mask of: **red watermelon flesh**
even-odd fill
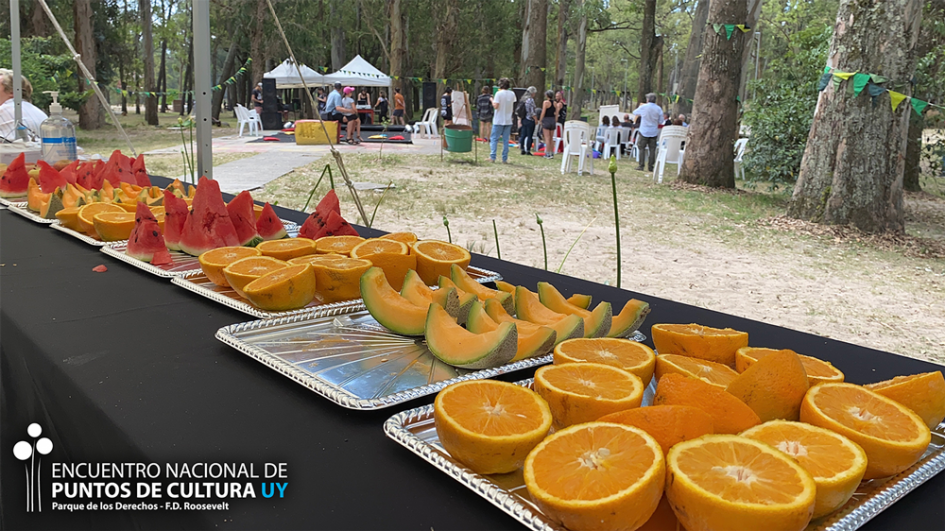
[[[62,169],[59,173],[68,183],[73,184],[77,184],[77,169],[79,164],[78,160],[72,162]],[[88,189],[84,186],[82,187]]]
[[[120,182],[127,182],[130,184],[137,184],[134,172],[132,168],[133,159],[121,153],[120,150],[115,150],[112,154],[109,160],[115,159],[116,161],[115,166],[117,170]]]
[[[316,207],[314,212],[306,219],[299,231],[299,236],[311,239],[315,239],[320,232],[326,227],[330,213],[334,212],[340,216],[341,212],[340,207],[340,203],[334,190],[332,188],[321,200]]]
[[[204,252],[220,247],[229,246],[239,246],[240,242],[233,224],[229,216],[217,181],[201,177],[193,201],[193,209],[188,215],[182,231],[179,243],[181,250],[194,256],[198,256]]]
[[[164,200],[163,204],[165,209],[164,241],[168,249],[175,250],[180,250],[180,242],[181,234],[189,212],[189,208],[186,202],[182,199],[178,197],[170,190],[164,190]]]
[[[253,200],[249,192],[244,190],[226,205],[226,210],[235,229],[239,240],[243,246],[254,247],[263,240],[258,234],[256,228],[253,204]]]
[[[126,254],[134,258],[157,265],[171,263],[171,256],[166,246],[158,224],[150,209],[143,203],[138,203],[137,206],[135,223],[127,244]]]
[[[131,167],[131,170],[134,176],[137,185],[143,187],[152,187],[145,165],[144,156],[143,154],[137,157]]]
[[[8,198],[24,196],[28,194],[29,176],[25,166],[25,153],[20,153],[9,165],[0,179],[0,197]]]
[[[288,236],[282,221],[276,214],[272,206],[267,202],[264,206],[260,216],[256,221],[256,229],[259,236],[266,240],[273,240],[285,238]]]
[[[320,232],[315,235],[312,239],[316,239],[328,236],[340,236],[344,235],[359,236],[358,232],[340,215],[333,211],[328,214],[327,223]]]
[[[43,160],[39,160],[37,164],[40,169],[38,179],[42,193],[51,193],[60,187],[65,188],[68,184],[65,178],[60,175],[59,171],[58,171]]]
[[[86,162],[78,166],[76,183],[84,188],[91,190],[101,190],[104,180],[97,180],[97,168],[95,162]]]

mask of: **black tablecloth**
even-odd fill
[[[432,396],[392,409],[369,412],[347,410],[335,405],[214,339],[219,327],[251,319],[244,315],[172,285],[169,281],[128,266],[75,239],[5,211],[0,211],[0,354],[2,422],[0,437],[0,505],[3,529],[152,528],[321,529],[519,529],[517,522],[383,435],[382,423],[397,411],[432,402]],[[55,445],[49,460],[64,462],[283,462],[288,464],[286,499],[233,500],[228,511],[87,511],[72,513],[50,510],[48,498],[41,513],[26,513],[24,465],[12,457],[13,444],[24,439],[30,422],[39,423]],[[862,383],[942,368],[927,363],[732,316],[475,255],[473,264],[501,273],[510,283],[534,286],[541,279],[550,280],[566,294],[577,292],[612,302],[617,309],[632,296],[649,301],[653,310],[643,330],[657,322],[693,322],[748,331],[753,345],[795,349],[833,362],[851,382]],[[945,526],[945,477],[940,474],[866,525],[866,529],[942,530]],[[302,223],[305,214],[276,208],[280,216]],[[533,376],[530,370],[506,376],[512,381]],[[106,274],[91,271],[99,263],[108,266]]]

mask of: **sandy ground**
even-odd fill
[[[708,194],[653,184],[650,176],[631,170],[631,163],[622,162],[619,176],[624,288],[631,290],[945,365],[945,259],[914,258],[896,249],[877,248],[852,239],[839,239],[782,230],[762,221],[783,211],[783,205],[766,205],[753,194]],[[547,239],[549,269],[556,270],[580,231],[588,227],[563,266],[562,273],[611,285],[616,281],[616,258],[610,183],[599,167],[596,177],[561,176],[554,163],[532,169],[526,164],[474,166],[439,162],[438,157],[407,157],[380,164],[374,156],[345,157],[354,181],[396,182],[397,191],[389,193],[378,211],[375,227],[391,231],[412,230],[423,239],[447,239],[441,216],[448,214],[453,241],[473,251],[496,256],[491,220],[497,222],[503,259],[543,268],[542,247],[534,212],[542,216]],[[284,176],[253,196],[300,209],[320,170],[311,169]],[[909,215],[927,232],[940,232],[945,201],[932,196],[908,199]],[[344,212],[354,221],[356,211],[347,193],[341,193]],[[362,197],[369,215],[380,193]]]

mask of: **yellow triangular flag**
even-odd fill
[[[844,80],[847,80],[852,76],[858,72],[835,72],[832,74]]]
[[[895,112],[898,106],[903,100],[907,98],[906,94],[899,93],[895,91],[889,90],[890,99],[892,110]]]

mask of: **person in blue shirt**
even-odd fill
[[[657,140],[659,133],[659,128],[664,118],[664,113],[660,106],[655,103],[657,96],[654,92],[646,95],[647,103],[642,105],[632,113],[640,118],[638,142],[640,157],[638,171],[643,171],[644,167],[644,161],[647,161],[648,171],[652,172],[656,161],[657,144]]]
[[[325,111],[327,115],[327,120],[341,122],[343,117],[338,108],[343,107],[342,84],[340,83],[334,83],[334,90],[327,96],[325,104]]]

